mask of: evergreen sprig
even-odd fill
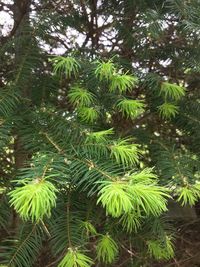
[[[112,78],[115,72],[115,67],[114,63],[110,60],[106,62],[98,62],[98,63],[95,69],[95,74],[97,78],[101,81],[103,81],[105,79],[106,81],[110,81]]]
[[[117,141],[119,142],[114,142],[114,144],[110,146],[111,153],[111,157],[114,157],[116,161],[116,162],[121,163],[125,166],[126,165],[131,165],[136,164],[139,160],[140,152],[137,144],[130,143],[130,141],[129,139],[126,139],[122,140]]]
[[[116,74],[112,77],[111,82],[109,89],[111,92],[116,92],[117,90],[121,93],[127,92],[128,91],[132,91],[136,85],[138,81],[139,80],[135,77],[127,74]]]
[[[149,253],[154,257],[158,260],[162,259],[166,259],[167,260],[173,257],[174,255],[173,245],[170,237],[168,236],[166,236],[164,240],[150,240],[147,242]]]
[[[185,89],[182,87],[178,85],[169,83],[167,82],[163,82],[161,85],[161,94],[165,94],[163,95],[167,98],[169,98],[173,100],[178,100],[185,95]]]
[[[69,91],[68,96],[69,98],[71,103],[76,106],[82,107],[86,106],[90,106],[94,101],[94,97],[92,93],[89,92],[89,91],[78,86],[74,86],[76,87],[71,88],[70,93]]]
[[[159,113],[162,118],[167,119],[173,118],[177,115],[178,111],[178,106],[174,105],[175,104],[164,102],[166,103],[164,103],[158,107]]]
[[[76,76],[78,73],[80,66],[80,65],[77,60],[73,57],[66,57],[58,56],[56,57],[51,59],[50,61],[53,62],[54,68],[54,72],[60,74],[64,73],[65,74],[67,78],[71,78],[72,75]]]
[[[126,99],[121,99],[117,104],[117,110],[118,108],[121,113],[122,111],[123,116],[128,117],[132,119],[134,119],[143,113],[145,109],[144,110],[145,106],[143,102],[143,101],[138,100]]]
[[[200,188],[199,184],[197,184],[195,185],[187,186],[180,188],[177,189],[177,193],[179,197],[178,196],[178,200],[183,206],[188,204],[192,206],[197,202],[200,197]]]
[[[102,235],[98,241],[97,244],[97,256],[99,260],[106,264],[111,264],[116,258],[118,254],[118,247],[116,242],[112,239],[110,235],[106,234],[108,235]]]
[[[60,263],[59,263],[58,267],[67,267],[65,266],[74,267],[88,267],[92,266],[93,262],[90,258],[81,252],[73,249],[69,248],[67,253]]]
[[[10,203],[20,215],[24,220],[28,220],[37,221],[42,220],[45,215],[49,217],[51,216],[51,209],[56,206],[56,192],[57,190],[54,185],[50,182],[46,180],[40,180],[40,178],[36,178],[35,180],[27,182],[21,187],[17,187],[9,193],[10,199]]]

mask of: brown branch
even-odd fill
[[[88,25],[88,27],[90,22],[89,21],[89,17],[86,9],[85,2],[84,0],[80,0],[81,7],[86,20]]]
[[[12,29],[8,35],[6,36],[1,37],[1,41],[3,45],[6,41],[14,36],[21,24],[25,16],[29,11],[28,9],[29,7],[30,0],[26,0],[28,1],[16,1],[18,2],[14,4],[10,6],[12,6],[12,10],[14,14],[14,25]],[[18,13],[18,11],[20,11],[19,14],[16,15],[15,12]]]
[[[61,38],[57,36],[49,35],[48,38],[54,40],[58,42],[62,45],[67,49],[69,49],[69,48],[65,41],[61,39]]]

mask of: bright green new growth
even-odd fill
[[[109,130],[105,130],[96,132],[91,132],[87,134],[87,138],[86,140],[87,142],[92,141],[90,142],[105,143],[107,140],[108,136],[113,135],[114,133],[113,129],[107,129]]]
[[[56,194],[57,190],[53,184],[50,181],[36,179],[31,182],[28,183],[21,187],[18,187],[9,193],[10,199],[10,203],[20,215],[24,220],[28,220],[37,221],[42,220],[45,215],[49,217],[51,216],[51,209],[56,206]]]
[[[77,109],[78,114],[78,118],[79,117],[81,121],[88,123],[93,123],[98,119],[99,115],[97,110],[96,110],[92,107],[81,107]]]
[[[116,74],[112,77],[111,82],[109,89],[111,92],[116,92],[117,90],[121,93],[123,93],[127,91],[132,91],[132,90],[136,85],[138,81],[137,77],[132,76],[127,74]]]
[[[73,88],[69,91],[68,96],[70,100],[71,103],[75,106],[83,107],[84,106],[90,106],[94,101],[94,95],[87,90],[78,86],[74,86],[76,87],[71,87]]]
[[[107,182],[100,191],[99,194],[100,196],[97,202],[97,204],[101,202],[102,206],[106,209],[106,212],[114,217],[118,217],[124,214],[124,213],[128,213],[131,212],[133,206],[132,201],[131,195],[126,191],[127,185],[127,184],[120,181],[115,181],[117,182]]]
[[[178,100],[185,95],[185,89],[182,87],[178,85],[169,83],[167,82],[163,82],[161,86],[161,94],[164,94],[165,98],[169,98],[173,100]]]
[[[174,105],[175,104],[164,102],[166,103],[164,103],[158,107],[159,113],[161,117],[165,119],[169,119],[175,117],[177,115],[178,111],[178,106]]]
[[[105,79],[107,81],[111,80],[115,72],[115,68],[114,63],[110,60],[107,62],[98,62],[98,64],[95,70],[95,74],[97,78],[101,81]]]
[[[111,264],[116,258],[118,254],[118,247],[115,241],[107,234],[108,235],[104,235],[98,240],[97,247],[97,257],[99,261],[101,261],[106,264]]]
[[[144,180],[139,183],[138,182],[134,184],[131,182],[124,180],[120,180],[118,181],[111,181],[105,182],[102,188],[99,193],[100,196],[97,203],[101,203],[106,210],[108,214],[112,215],[112,217],[118,217],[127,213],[131,213],[132,214],[135,210],[138,215],[143,214],[148,215],[158,216],[163,212],[168,211],[166,206],[167,202],[166,198],[169,197],[165,189],[156,185],[154,181],[149,180],[144,182]]]
[[[178,196],[179,194],[178,201],[182,203],[180,204],[183,206],[188,204],[192,206],[197,202],[200,197],[200,188],[199,184],[196,184],[196,185],[185,187],[179,188],[177,191]]]
[[[58,266],[59,267],[89,267],[93,265],[93,263],[92,259],[77,250],[76,250],[69,248],[67,253]]]
[[[129,179],[131,184],[133,184],[137,182],[140,183],[149,184],[149,183],[151,184],[152,182],[156,182],[157,178],[158,178],[156,174],[154,173],[153,172],[153,168],[146,168],[141,171],[139,172],[134,172],[129,175],[128,178]]]
[[[83,232],[86,232],[86,236],[89,237],[89,236],[93,236],[97,235],[97,232],[94,226],[95,225],[90,224],[92,223],[88,221],[84,221],[80,224],[82,225],[80,226]]]
[[[130,193],[127,193],[127,184],[123,182],[119,181],[114,181],[116,182],[107,182],[100,191],[99,194],[100,196],[97,202],[97,204],[101,202],[102,205],[106,210],[108,214],[112,215],[112,217],[118,217],[124,214],[124,213],[128,213],[132,211],[133,205]]]
[[[109,82],[110,82],[109,90],[112,92],[116,92],[117,90],[121,93],[127,92],[128,91],[132,91],[132,89],[136,86],[138,82],[138,78],[134,76],[126,74],[121,74],[116,72],[116,69],[114,63],[110,60],[107,62],[99,62],[95,70],[95,74],[97,78],[101,81],[105,80]]]
[[[163,239],[165,240],[149,240],[147,243],[149,254],[155,258],[155,259],[159,260],[164,259],[168,260],[171,258],[173,258],[174,254],[173,245],[170,237],[168,236],[167,236]]]
[[[120,222],[122,225],[124,230],[129,233],[135,232],[136,233],[137,231],[141,226],[142,217],[138,215],[134,210],[133,212],[124,214],[124,215],[121,217]]]
[[[130,166],[136,164],[139,160],[140,152],[138,148],[138,145],[130,143],[130,141],[129,139],[126,139],[122,140],[117,141],[119,142],[114,142],[114,144],[110,146],[111,153],[111,157],[114,157],[117,163],[121,163],[126,166],[126,165]]]
[[[77,60],[73,57],[66,57],[58,56],[53,59],[50,60],[53,62],[54,69],[54,73],[59,74],[65,73],[65,74],[67,78],[72,78],[70,77],[75,76],[77,75],[80,68],[80,65]]]
[[[170,196],[166,193],[164,188],[158,186],[153,184],[153,182],[149,184],[150,185],[140,183],[132,185],[127,187],[127,191],[131,196],[131,197],[133,204],[133,208],[140,214],[142,209],[144,211],[146,215],[149,215],[158,216],[162,213],[168,210],[166,206],[167,202],[166,197]]]
[[[145,104],[144,105],[143,101],[137,100],[126,99],[122,99],[117,103],[117,107],[119,111],[123,114],[123,116],[133,119],[134,119],[140,115],[144,112]]]

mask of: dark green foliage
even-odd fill
[[[116,266],[138,266],[153,267],[152,261],[168,260],[174,257],[174,241],[173,230],[163,218],[167,209],[167,202],[169,197],[183,205],[194,206],[199,200],[200,195],[199,148],[200,142],[199,59],[199,1],[162,1],[158,0],[126,1],[32,1],[15,1],[11,6],[2,4],[1,9],[10,11],[15,21],[13,30],[5,36],[0,36],[0,204],[0,263],[7,267],[30,267],[57,266],[61,267]]]

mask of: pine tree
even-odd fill
[[[199,173],[199,95],[198,91],[199,55],[199,6],[197,1],[79,1],[54,2],[46,1],[16,1],[12,4],[2,3],[0,7],[6,11],[10,9],[15,19],[14,28],[5,36],[0,36],[1,47],[0,116],[0,129],[1,133],[0,146],[0,200],[1,204],[0,215],[0,263],[6,267],[45,266],[73,267],[104,266],[152,266],[152,261],[168,260],[174,256],[174,233],[165,217],[168,199],[173,198],[182,205],[195,205],[200,196]],[[73,38],[78,32],[84,36],[82,46]],[[58,48],[62,48],[61,56],[55,55]],[[105,21],[101,27],[99,19]]]

